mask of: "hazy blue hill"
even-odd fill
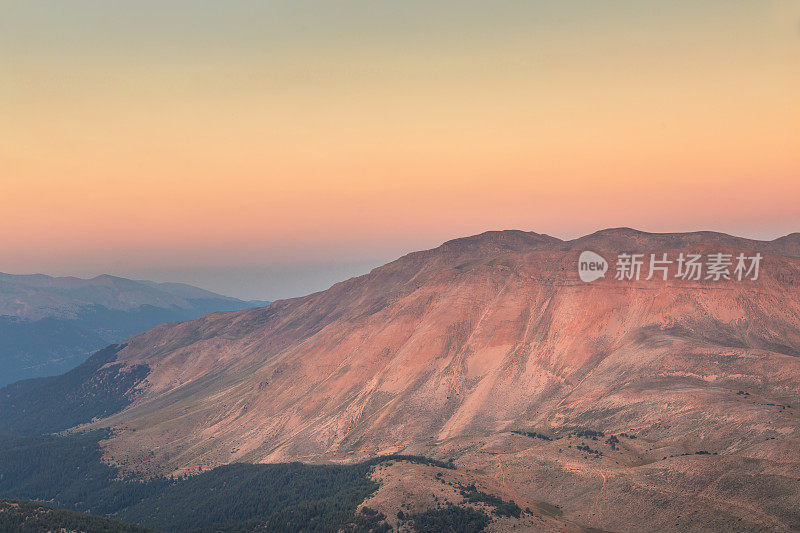
[[[106,343],[98,332],[87,329],[71,320],[52,318],[31,321],[12,316],[0,316],[0,385],[10,383],[27,378],[57,374],[64,372],[80,364],[93,349]]]
[[[224,296],[186,284],[137,281],[105,275],[90,279],[57,278],[41,275],[20,276],[0,273],[0,386],[24,379],[60,374],[74,368],[95,351],[165,322],[191,320],[212,312],[241,310],[248,307],[268,305],[265,301],[246,301]]]

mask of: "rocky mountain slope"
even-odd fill
[[[727,530],[800,529],[798,478],[800,452],[800,234],[766,243],[713,233],[653,234],[618,228],[567,241],[524,231],[494,232],[449,242],[436,249],[412,254],[320,293],[245,311],[212,314],[191,322],[163,325],[130,339],[105,367],[124,376],[147,367],[148,373],[126,392],[123,410],[91,423],[90,427],[115,427],[116,435],[104,444],[106,459],[126,470],[142,472],[192,472],[231,462],[354,461],[386,453],[409,453],[453,460],[481,487],[494,487],[524,508],[549,503],[571,521],[608,530],[632,531],[709,528]],[[717,253],[761,257],[759,275],[738,280],[731,264],[728,280],[678,278],[679,254],[699,254],[708,262]],[[610,261],[607,276],[587,284],[578,279],[578,256],[589,249]],[[641,279],[613,279],[621,254],[644,253]],[[375,498],[389,514],[403,504],[401,495],[384,492],[403,483],[387,480]],[[650,254],[673,259],[665,281],[659,273],[647,281]]]
[[[137,281],[105,275],[89,279],[69,277],[57,278],[41,275],[13,275],[0,273],[0,386],[22,379],[59,374],[78,365],[93,351],[165,322],[193,319],[214,311],[242,309],[265,302],[247,302],[183,284]]]

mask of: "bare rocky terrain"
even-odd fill
[[[150,373],[129,392],[129,406],[86,427],[114,427],[115,435],[104,443],[105,460],[125,470],[142,473],[193,473],[231,462],[352,462],[392,452],[455,460],[457,474],[534,512],[516,525],[498,520],[492,528],[555,529],[582,526],[615,531],[711,530],[800,530],[800,234],[765,243],[713,233],[653,234],[615,228],[570,241],[522,231],[493,232],[448,242],[435,249],[412,254],[319,293],[244,311],[211,314],[190,322],[163,325],[130,339],[112,363],[120,368],[148,368]],[[763,255],[758,279],[724,280],[643,279],[615,280],[613,263],[605,278],[586,284],[577,278],[578,255],[588,249],[612,260],[620,253],[678,253]],[[384,467],[374,473],[383,481],[372,505],[391,517],[401,508],[419,508],[432,490],[404,490],[410,478],[438,484],[431,466]],[[448,499],[446,481],[438,498]]]

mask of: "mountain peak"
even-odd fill
[[[491,230],[476,235],[449,240],[442,244],[441,247],[467,247],[475,245],[482,245],[491,244],[512,247],[521,246],[535,246],[541,244],[550,244],[564,242],[559,239],[551,236],[530,231],[516,230]]]
[[[465,254],[482,254],[489,255],[506,252],[520,252],[546,248],[561,244],[562,240],[551,236],[530,231],[514,230],[495,230],[484,232],[476,235],[449,240],[429,252],[464,255]]]

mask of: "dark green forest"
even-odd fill
[[[385,517],[377,513],[356,513],[357,506],[379,487],[368,477],[371,467],[387,460],[404,460],[454,469],[453,464],[422,457],[397,455],[381,457],[353,465],[308,465],[300,463],[274,464],[230,464],[190,477],[158,477],[146,480],[130,478],[119,479],[117,470],[102,462],[98,442],[109,435],[106,430],[65,436],[7,436],[0,438],[0,497],[48,502],[54,506],[112,518],[160,530],[181,531],[317,531],[322,532],[344,530],[356,532],[385,529]]]
[[[0,531],[7,533],[39,533],[43,531],[79,531],[89,533],[147,533],[151,530],[138,526],[98,516],[61,509],[56,509],[45,505],[29,502],[14,500],[0,500]]]
[[[448,505],[439,509],[431,509],[422,513],[410,515],[408,520],[415,530],[421,533],[445,533],[449,532],[476,533],[483,531],[490,522],[489,516],[484,512],[468,507],[459,507],[452,505]]]

